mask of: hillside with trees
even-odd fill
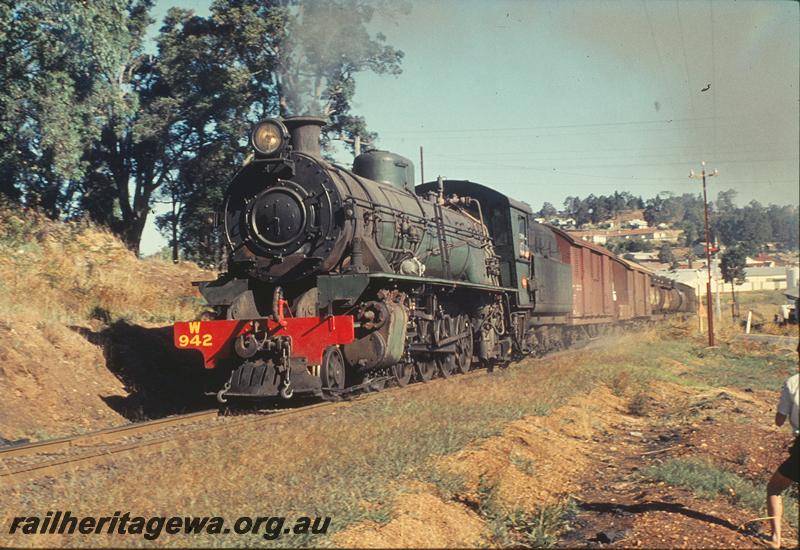
[[[578,227],[590,224],[599,224],[631,210],[642,209],[645,221],[651,226],[663,224],[683,231],[683,244],[689,246],[705,240],[704,216],[702,195],[686,193],[679,195],[669,192],[662,192],[651,198],[636,197],[626,192],[616,192],[612,195],[590,195],[583,199],[571,196],[565,199],[562,212],[558,212],[551,203],[545,203],[538,213],[542,218],[548,219],[558,216],[573,219]],[[709,204],[711,238],[726,246],[741,245],[749,255],[770,247],[785,250],[796,250],[800,242],[799,232],[800,224],[797,205],[764,205],[754,200],[741,207],[735,204],[737,191],[730,189],[718,193],[717,199]],[[647,250],[634,239],[625,251]]]

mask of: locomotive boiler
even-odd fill
[[[490,240],[480,220],[441,204],[441,197],[420,197],[415,194],[413,163],[401,156],[379,150],[357,156],[352,171],[327,163],[320,158],[320,127],[325,121],[312,117],[298,117],[285,120],[285,125],[273,120],[263,122],[254,130],[253,145],[258,155],[236,175],[227,194],[224,209],[224,231],[231,250],[230,269],[232,274],[256,279],[273,284],[281,284],[334,271],[382,271],[450,278],[485,284],[496,284],[494,275],[489,268],[493,256]],[[262,134],[284,145],[261,146]]]
[[[202,353],[210,390],[223,402],[231,398],[313,395],[332,398],[354,391],[467,372],[475,365],[505,365],[514,356],[551,351],[620,327],[634,326],[668,316],[692,314],[697,306],[692,288],[662,278],[572,235],[536,222],[530,206],[476,182],[440,179],[415,186],[413,164],[407,158],[385,151],[370,151],[356,157],[351,170],[322,159],[319,133],[324,120],[312,117],[294,117],[283,120],[269,119],[256,124],[250,136],[252,155],[230,182],[218,219],[227,249],[227,271],[214,281],[199,283],[200,291],[214,311],[213,319],[174,324],[174,342],[178,348]]]

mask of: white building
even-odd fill
[[[799,267],[751,267],[745,269],[746,281],[735,287],[736,292],[745,292],[779,290],[787,289],[797,284]],[[675,271],[660,270],[656,272],[658,275],[670,278],[693,287],[696,289],[698,296],[705,296],[706,292],[707,272],[704,267],[699,269],[679,269]],[[717,261],[712,261],[712,292],[730,292],[730,284],[723,281],[719,270]]]

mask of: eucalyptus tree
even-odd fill
[[[744,283],[746,280],[746,262],[747,254],[746,247],[739,245],[732,245],[722,255],[720,265],[721,274],[724,281],[731,284],[732,308],[732,314],[734,318],[738,316],[738,305],[736,301],[735,289],[735,285]]]
[[[357,73],[399,74],[403,53],[386,44],[385,35],[370,32],[368,26],[378,8],[397,15],[399,8],[377,3],[352,0],[289,2],[284,1],[218,0],[211,4],[209,17],[198,17],[186,11],[171,10],[159,38],[159,74],[187,113],[180,140],[190,147],[175,154],[181,158],[172,178],[162,190],[161,198],[171,205],[170,211],[158,218],[159,229],[173,242],[173,257],[177,259],[179,246],[191,258],[212,263],[220,261],[219,235],[210,222],[221,200],[227,182],[241,163],[246,152],[246,135],[251,124],[264,117],[313,114],[325,117],[329,122],[323,129],[324,143],[340,136],[374,139],[363,118],[351,113]]]
[[[112,123],[113,113],[123,108],[136,110],[136,105],[128,86],[131,73],[129,64],[141,41],[146,25],[145,15],[150,1],[103,0],[90,2],[75,2],[68,0],[0,0],[0,110],[0,191],[30,206],[36,206],[55,217],[69,212],[82,190],[89,167],[90,150],[106,125]]]

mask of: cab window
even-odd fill
[[[519,250],[518,255],[523,258],[528,258],[530,254],[528,236],[527,216],[523,215],[517,215],[517,226],[519,238]]]

